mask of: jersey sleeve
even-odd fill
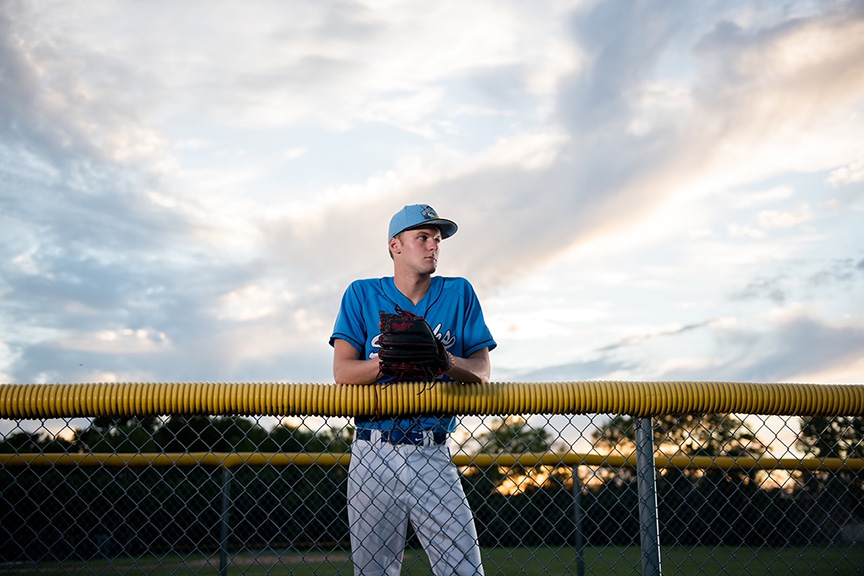
[[[470,282],[464,279],[465,303],[464,340],[463,349],[464,358],[476,352],[484,348],[488,348],[491,352],[497,345],[485,321],[481,306],[478,298]]]
[[[365,352],[367,336],[362,311],[358,282],[353,282],[345,291],[335,323],[334,329],[329,341],[332,347],[336,339],[341,339],[351,344],[364,356]]]

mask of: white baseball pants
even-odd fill
[[[352,556],[356,576],[399,576],[406,542],[407,525],[410,521],[430,561],[435,576],[483,576],[478,540],[472,514],[460,482],[457,468],[452,464],[448,444],[436,445],[428,441],[422,446],[381,442],[377,432],[373,432],[372,441],[357,440],[352,444],[347,493]]]

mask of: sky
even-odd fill
[[[342,294],[353,279],[392,275],[385,234],[390,217],[405,204],[427,203],[461,228],[441,245],[438,274],[469,278],[499,347],[492,352],[492,381],[662,380],[851,383],[864,381],[864,2],[483,1],[402,2],[397,0],[80,2],[6,0],[0,4],[0,382],[332,382],[332,350],[328,343]]]

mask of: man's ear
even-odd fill
[[[389,243],[389,247],[391,254],[401,253],[401,242],[398,237],[395,237],[390,239]]]

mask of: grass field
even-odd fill
[[[816,548],[786,548],[670,547],[662,550],[662,573],[666,576],[748,576],[752,574],[771,576],[862,576],[864,572],[864,545],[859,544],[846,547]],[[112,561],[26,564],[0,564],[0,573],[27,575],[73,575],[115,574],[127,576],[198,576],[219,574],[219,557],[189,556],[142,557],[137,559],[119,558]],[[290,574],[314,576],[353,576],[353,569],[346,551],[316,552],[292,552],[278,554],[271,552],[237,554],[230,558],[228,576],[269,576],[273,574]],[[559,576],[577,574],[578,560],[573,548],[500,548],[484,550],[484,566],[487,576]],[[584,553],[584,575],[637,576],[642,573],[640,551],[636,547],[587,548]],[[406,576],[426,576],[432,574],[425,556],[420,550],[407,550],[402,573]]]

